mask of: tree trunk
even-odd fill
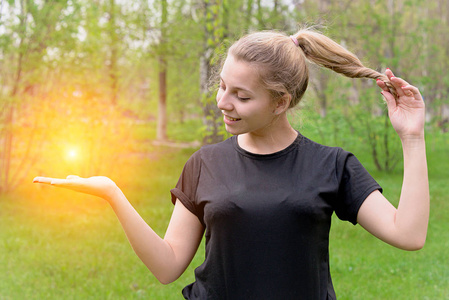
[[[213,65],[212,61],[214,49],[218,47],[223,36],[220,29],[219,10],[221,2],[220,0],[207,0],[203,1],[204,7],[205,24],[204,29],[204,49],[200,61],[200,87],[203,106],[203,123],[206,129],[202,144],[212,144],[222,141],[224,137],[222,130],[223,123],[221,119],[221,112],[218,108],[215,101],[214,92],[210,91],[209,86],[209,81],[211,77],[213,69]]]
[[[159,98],[158,107],[157,130],[157,140],[162,141],[167,141],[167,124],[166,101],[166,95],[167,87],[166,82],[167,72],[166,49],[166,38],[167,10],[167,0],[161,0],[161,31],[159,50]]]
[[[23,49],[24,37],[26,33],[26,10],[24,1],[22,0],[20,4],[21,8],[20,23],[21,34],[19,34],[20,39],[19,46],[19,53],[17,61],[17,69],[15,78],[10,96],[11,101],[5,105],[4,111],[5,115],[5,123],[3,133],[4,145],[3,143],[2,152],[0,156],[1,165],[0,176],[0,194],[8,192],[10,185],[10,177],[13,140],[13,135],[14,113],[15,109],[14,104],[14,99],[18,93],[22,75],[22,67],[24,54],[23,53]]]
[[[164,55],[160,55],[159,60],[159,98],[158,107],[157,130],[157,140],[162,141],[167,141],[167,118],[166,113],[166,91],[167,87],[166,86],[167,65]]]
[[[8,191],[10,178],[9,177],[10,170],[11,154],[13,139],[12,125],[13,123],[14,107],[12,103],[9,103],[6,108],[5,128],[4,133],[4,142],[3,149],[1,157],[2,166],[2,180],[0,183],[0,193],[5,193]]]
[[[109,15],[109,24],[110,46],[110,56],[109,73],[111,88],[111,102],[113,105],[117,105],[118,89],[118,78],[117,69],[118,51],[117,46],[118,48],[118,39],[116,29],[116,20],[115,22],[116,14],[116,9],[115,0],[110,0]]]
[[[262,2],[261,0],[257,0],[257,18],[258,28],[263,29],[265,27],[265,23],[263,15],[263,11]]]
[[[251,21],[253,13],[253,0],[247,0],[246,14],[245,23],[245,30],[248,31],[252,23]]]

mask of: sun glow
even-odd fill
[[[79,159],[79,153],[78,149],[74,148],[70,148],[66,150],[66,158],[71,161],[73,161]]]
[[[76,158],[77,156],[77,151],[73,149],[71,150],[69,150],[68,155],[68,157],[72,158]]]

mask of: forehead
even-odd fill
[[[228,55],[223,66],[220,76],[221,78],[227,86],[240,88],[252,91],[256,91],[261,88],[261,84],[259,80],[259,73],[256,68],[249,63],[244,61],[235,59],[235,57],[231,55]]]

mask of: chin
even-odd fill
[[[225,127],[227,132],[233,135],[240,135],[245,133],[248,131],[243,130],[230,127],[229,127],[226,125]]]

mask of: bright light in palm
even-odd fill
[[[71,147],[66,149],[66,159],[73,161],[79,159],[79,152],[77,148]]]
[[[77,157],[77,151],[74,149],[72,149],[68,151],[68,157],[73,159]]]

